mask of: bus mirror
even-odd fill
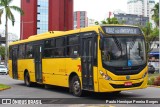
[[[99,44],[101,50],[105,49],[104,48],[104,41],[101,37]]]

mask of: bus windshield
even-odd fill
[[[141,36],[110,36],[112,37],[108,37],[104,38],[104,50],[102,50],[102,58],[103,64],[107,65],[105,66],[123,67],[128,67],[142,65],[146,63],[145,46],[144,38]]]

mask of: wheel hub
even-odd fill
[[[75,81],[73,85],[74,89],[74,92],[78,93],[80,89],[80,85],[78,81]]]

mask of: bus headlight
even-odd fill
[[[148,72],[145,72],[143,76],[142,77],[142,78],[146,78],[144,77],[146,76]]]
[[[101,71],[99,71],[102,77],[107,80],[112,80],[110,76],[109,76],[103,72]]]

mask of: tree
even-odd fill
[[[159,26],[159,3],[158,3],[156,4],[155,4],[154,8],[151,10],[155,13],[152,15],[152,18],[156,24],[156,26]]]
[[[146,26],[141,28],[143,32],[146,39],[146,43],[148,44],[147,47],[147,51],[148,53],[152,51],[151,45],[153,44],[154,40],[158,37],[159,33],[159,29],[157,28],[152,29],[152,27],[151,23],[147,23]]]
[[[15,18],[11,10],[13,10],[19,12],[22,16],[24,14],[23,10],[20,8],[16,6],[10,6],[10,4],[11,4],[13,0],[0,0],[0,8],[1,6],[0,13],[0,24],[1,22],[1,17],[4,11],[5,13],[5,35],[6,39],[5,52],[5,63],[7,66],[8,56],[8,19],[12,21],[12,26],[14,26]]]
[[[3,60],[5,56],[5,47],[4,46],[0,46],[0,55]]]
[[[96,25],[103,24],[119,24],[118,20],[116,20],[118,19],[114,17],[112,18],[108,18],[105,20],[100,21],[100,24],[97,20],[95,23]]]

